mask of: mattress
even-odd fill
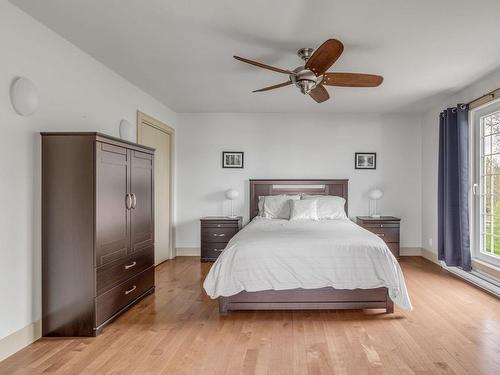
[[[383,287],[388,288],[390,298],[401,308],[408,309],[412,308],[401,269],[396,259],[383,240],[348,219],[315,221],[309,220],[293,221],[256,217],[232,238],[209,272],[204,282],[204,289],[211,298],[234,295],[242,291],[253,292],[266,290],[309,289],[332,287],[338,289],[367,289]]]

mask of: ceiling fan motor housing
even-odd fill
[[[310,70],[303,67],[297,67],[293,72],[293,74],[290,74],[290,80],[299,88],[302,93],[306,95],[310,93],[310,91],[314,89],[322,80],[323,76],[318,77]]]

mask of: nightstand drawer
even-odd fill
[[[227,242],[221,243],[216,243],[218,242],[212,243],[213,242],[209,243],[202,243],[201,252],[201,256],[202,260],[216,260],[225,248],[227,244]]]
[[[228,242],[238,231],[238,227],[230,228],[226,228],[206,227],[202,227],[201,238],[202,242]]]
[[[396,243],[387,243],[388,248],[389,248],[395,257],[398,258],[400,257],[400,245],[397,241]]]
[[[374,224],[370,223],[368,224],[362,224],[363,227],[368,229],[369,228],[399,228],[401,224],[397,223],[380,223]]]
[[[374,228],[366,227],[364,228],[368,230],[375,234],[381,238],[387,243],[395,242],[399,242],[399,228]]]
[[[237,228],[239,227],[237,222],[225,223],[207,222],[203,222],[202,224],[202,228]]]

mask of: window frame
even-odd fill
[[[470,190],[469,199],[470,207],[469,211],[470,223],[470,246],[472,258],[500,268],[500,257],[481,252],[481,242],[482,238],[481,227],[482,221],[481,198],[482,182],[481,171],[482,167],[481,160],[483,154],[481,138],[481,118],[493,113],[500,111],[500,99],[496,99],[483,105],[469,111],[469,133],[470,137],[469,148],[469,167],[470,173],[469,174]]]

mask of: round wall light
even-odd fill
[[[28,116],[34,113],[38,109],[39,103],[39,96],[36,87],[32,81],[24,77],[16,77],[11,85],[10,92],[11,103],[14,109],[18,114],[24,116]]]
[[[120,138],[124,140],[130,141],[134,141],[134,130],[132,124],[128,121],[124,119],[120,121],[119,130]]]

